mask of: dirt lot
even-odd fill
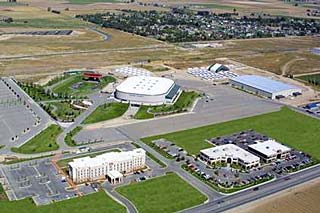
[[[264,199],[245,205],[241,207],[227,212],[230,213],[257,213],[255,212],[264,213],[274,213],[278,212],[285,213],[299,213],[303,212],[308,213],[313,213],[319,212],[320,192],[320,179],[318,179],[313,181],[285,191]]]

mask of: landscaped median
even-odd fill
[[[107,103],[100,106],[83,121],[83,124],[91,124],[95,123],[112,119],[122,116],[128,109],[129,105],[125,103],[120,103],[114,102],[116,103]]]
[[[68,133],[67,134],[65,138],[65,143],[69,146],[77,146],[77,145],[73,139],[73,137],[83,129],[82,126],[77,126],[77,127],[73,129],[73,130]]]
[[[204,203],[208,198],[182,179],[177,175],[173,173],[168,173],[164,176],[155,178],[141,182],[135,183],[117,188],[116,191],[127,198],[133,203],[140,213],[147,213],[151,212],[154,213],[175,212],[198,205]]]
[[[193,91],[183,91],[177,101],[172,105],[149,106],[141,106],[136,114],[135,114],[134,118],[137,119],[148,119],[156,117],[154,116],[170,114],[179,113],[187,111],[187,109],[191,107],[195,100],[200,96],[197,92]]]
[[[72,212],[83,213],[103,212],[122,213],[126,213],[126,208],[115,201],[111,198],[103,191],[99,191],[99,192],[80,197],[62,201],[42,206],[36,206],[31,198],[26,198],[22,200],[14,201],[0,201],[0,205],[1,213],[11,213],[15,212],[24,213],[29,213],[31,212],[36,213],[51,212],[68,213]]]
[[[44,130],[30,140],[29,141],[18,148],[14,146],[11,150],[14,152],[26,154],[32,154],[36,153],[47,152],[56,150],[60,147],[59,146],[56,142],[56,140],[59,134],[62,133],[62,130],[58,125],[52,124]]]

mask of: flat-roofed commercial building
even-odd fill
[[[111,152],[102,154],[97,156],[93,158],[89,157],[78,158],[74,160],[68,164],[69,168],[69,174],[71,178],[75,183],[79,183],[88,181],[92,181],[106,178],[106,175],[112,171],[117,171],[123,174],[127,174],[145,167],[146,155],[146,151],[140,148],[131,151],[123,152]]]
[[[200,151],[200,158],[210,164],[221,162],[233,164],[232,163],[240,164],[239,165],[246,169],[248,169],[259,166],[260,164],[260,158],[241,148],[233,144],[224,144],[226,145],[222,145],[206,149]]]
[[[176,85],[174,81],[170,79],[160,77],[140,76],[135,76],[133,77],[129,77],[118,86],[117,86],[114,94],[115,98],[121,101],[128,102],[133,104],[144,105],[157,105],[174,103],[178,97],[181,92],[180,86]]]
[[[230,79],[230,84],[234,87],[253,93],[260,96],[266,97],[272,99],[279,99],[284,97],[301,95],[302,91],[301,88],[288,84],[268,78],[260,76],[254,75],[242,75],[244,76],[240,76]]]
[[[267,141],[262,142],[258,142],[255,144],[249,145],[249,150],[250,152],[255,154],[261,158],[267,163],[273,162],[274,161],[278,159],[283,159],[290,155],[291,148],[288,147],[277,142],[273,140],[269,140]]]

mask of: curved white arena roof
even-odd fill
[[[159,95],[166,94],[169,90],[174,84],[174,81],[170,79],[160,77],[140,76],[133,76],[135,77],[130,77],[128,78],[118,86],[117,86],[116,90],[120,91],[121,92],[133,94],[150,95]]]

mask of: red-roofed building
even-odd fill
[[[103,77],[102,74],[93,72],[83,72],[83,77],[86,79],[99,80]]]

